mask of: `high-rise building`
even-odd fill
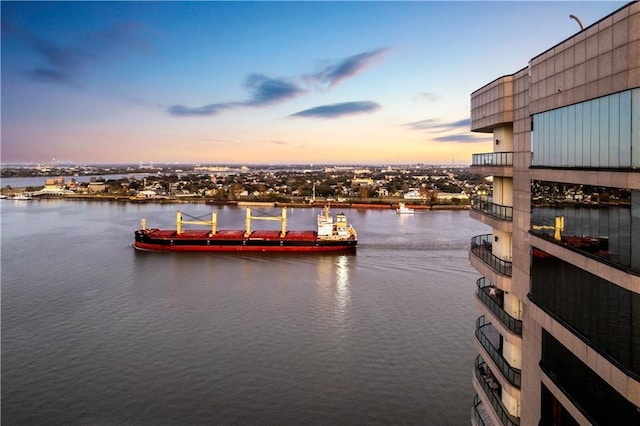
[[[510,75],[501,76],[471,94],[471,130],[493,135],[493,152],[473,155],[472,169],[493,179],[492,193],[474,196],[470,216],[492,228],[491,234],[472,237],[469,255],[472,266],[483,276],[477,282],[475,296],[481,315],[476,322],[475,343],[478,354],[473,368],[472,383],[476,393],[471,416],[473,424],[534,425],[640,425],[640,3],[634,1],[531,59],[526,67]]]

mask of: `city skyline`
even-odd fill
[[[581,28],[568,15],[576,15],[587,27],[627,2],[452,2],[2,2],[2,163],[14,163],[62,161],[102,163],[175,162],[227,163],[446,164],[470,164],[472,153],[491,151],[491,136],[470,133],[469,94],[498,75],[504,75],[527,63],[533,56],[575,34]]]

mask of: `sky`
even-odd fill
[[[241,2],[229,1],[17,2],[1,1],[1,130],[0,159],[2,163],[75,163],[314,164],[471,164],[471,154],[492,151],[491,136],[470,132],[470,93],[495,79],[526,67],[530,59],[581,30],[570,14],[577,16],[586,28],[628,2],[601,2],[445,1]]]

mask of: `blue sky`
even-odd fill
[[[579,31],[578,24],[568,16],[573,13],[587,26],[623,6],[626,2],[214,2],[2,2],[2,138],[0,155],[3,163],[67,161],[77,163],[113,163],[164,162],[229,164],[281,163],[316,164],[470,164],[472,153],[491,151],[490,137],[469,133],[469,93],[500,76],[520,70],[533,57]]]

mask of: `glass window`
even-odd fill
[[[591,107],[589,102],[582,104],[583,108],[583,119],[582,123],[583,131],[583,162],[579,165],[591,164]]]
[[[618,128],[620,145],[619,154],[619,167],[626,168],[631,168],[631,156],[626,154],[631,152],[631,131],[632,127],[631,98],[631,91],[621,92],[619,96],[619,114],[620,120]],[[633,128],[637,129],[636,132],[640,132],[640,123],[637,123]],[[636,148],[640,148],[640,144],[636,144]]]
[[[631,377],[640,378],[640,348],[635,340],[634,329],[640,321],[640,294],[631,292],[534,247],[532,255],[531,278],[531,300],[546,311],[552,314],[562,323],[569,328],[585,342]]]
[[[620,94],[614,94],[609,97],[609,118],[608,122],[609,126],[608,142],[609,140],[608,149],[609,149],[608,156],[608,165],[612,168],[620,168],[620,161],[619,161],[621,145],[620,132],[620,123],[622,118],[620,115]]]
[[[640,168],[640,88],[639,88],[533,115],[534,124],[532,134],[532,166],[596,168]]]
[[[576,105],[572,105],[567,108],[568,112],[567,117],[567,127],[568,131],[567,138],[567,167],[576,167],[576,128],[575,123]]]
[[[561,151],[559,156],[560,160],[559,166],[564,167],[569,166],[569,157],[568,153],[569,149],[568,144],[569,138],[569,134],[568,129],[569,121],[568,117],[569,107],[560,109],[561,117],[560,116],[561,133],[561,137],[559,143],[561,147]]]
[[[624,188],[617,188],[539,181],[533,181],[531,193],[531,233],[565,246],[570,249],[601,260],[615,267],[626,269],[640,276],[640,192]]]
[[[640,89],[634,89],[631,94],[632,99],[631,102],[631,144],[632,162],[631,166],[636,168],[640,167]]]
[[[570,398],[591,423],[598,424],[627,425],[640,424],[640,411],[629,401],[573,354],[549,333],[543,329],[542,336],[542,357],[541,366],[543,370]],[[571,424],[571,421],[564,416],[558,416],[561,412],[552,417],[569,420],[566,424]],[[542,416],[548,419],[550,414],[543,411]],[[543,392],[543,410],[546,405]]]
[[[541,398],[542,404],[540,425],[567,426],[579,426],[579,424],[553,395],[542,383],[541,388],[542,393]]]
[[[599,163],[600,167],[610,167],[609,158],[609,142],[610,113],[610,100],[611,96],[599,98],[598,106],[599,108],[599,138],[597,142],[597,145],[599,153]],[[618,143],[615,147],[619,147]]]
[[[600,135],[599,127],[600,123],[600,106],[597,99],[589,102],[589,104],[591,111],[591,122],[590,157],[590,165],[597,168],[602,166],[599,149]]]

